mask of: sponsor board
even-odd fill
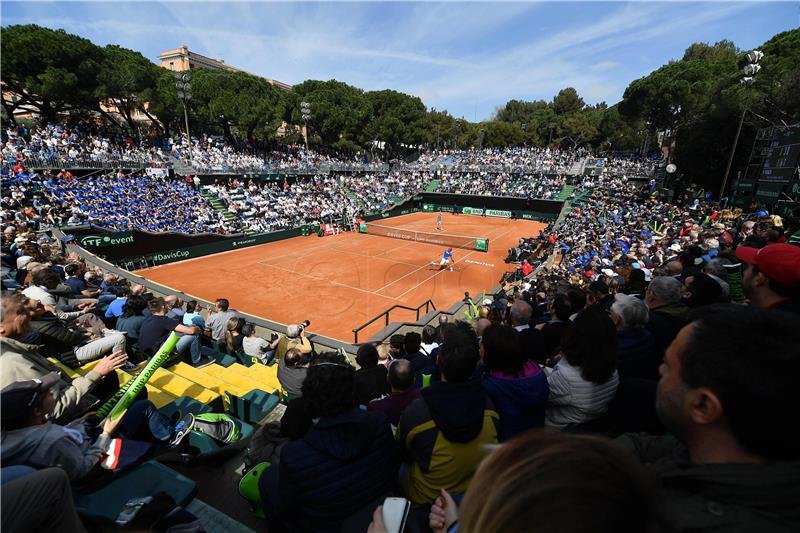
[[[79,238],[78,243],[83,247],[96,248],[113,246],[127,244],[132,244],[134,241],[134,236],[132,232],[122,232],[117,233],[98,235],[87,235]]]
[[[246,239],[232,242],[232,247],[243,246],[250,244],[253,244],[257,242],[257,238],[249,238],[251,239]]]
[[[497,217],[502,218],[511,218],[512,214],[511,211],[491,209],[487,209],[485,212],[487,216]]]

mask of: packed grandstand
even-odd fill
[[[714,179],[669,165],[676,140],[698,122],[675,122],[650,139],[650,119],[636,116],[640,149],[612,150],[612,142],[636,130],[605,106],[589,106],[566,88],[551,102],[511,102],[496,118],[524,103],[536,119],[504,118],[511,143],[492,138],[491,126],[450,119],[451,133],[391,142],[379,139],[386,130],[313,132],[288,104],[254,137],[218,112],[192,113],[196,131],[180,133],[189,114],[127,128],[103,107],[10,117],[4,107],[0,176],[1,265],[0,384],[2,527],[8,531],[309,532],[733,532],[800,532],[800,451],[791,429],[799,408],[795,380],[800,373],[800,211],[783,184],[771,201]],[[458,301],[407,306],[403,297],[422,285],[461,284],[460,268],[489,268],[489,219],[515,244],[498,252],[501,279],[483,276],[480,296],[459,285]],[[218,257],[221,266],[248,254],[257,265],[274,255],[286,263],[259,270],[208,269],[196,275],[210,299],[173,289],[187,280],[154,281],[167,262],[186,266],[190,257]],[[356,266],[383,261],[384,286],[374,290],[335,281],[341,265],[319,256],[343,242],[355,243],[346,256]],[[354,340],[320,334],[296,300],[302,291]],[[394,304],[358,328],[351,315],[369,299]],[[748,170],[774,137],[800,138],[799,127],[774,127],[777,136],[756,138]],[[268,303],[295,315],[291,323],[241,309]],[[259,283],[280,270],[288,281],[281,294],[263,290]],[[694,54],[706,59],[727,52],[725,41]],[[346,288],[361,294],[355,305],[338,311]],[[14,41],[13,31],[41,31],[31,26],[4,28],[3,41]],[[249,284],[247,293],[233,291],[233,271]],[[426,255],[436,244],[436,258],[403,256],[416,246]],[[404,216],[426,218],[399,229],[391,225]],[[409,287],[390,295],[385,289],[408,277]],[[341,83],[318,82],[338,98]],[[274,254],[273,243],[302,251]],[[678,104],[664,115],[682,121]],[[222,72],[231,83],[247,73]],[[411,313],[390,321],[395,307]],[[726,99],[713,113],[734,109]],[[164,104],[154,91],[151,111]],[[796,158],[792,183],[800,184]],[[564,101],[580,104],[566,113]]]
[[[191,464],[223,452],[219,466],[245,462],[243,492],[271,530],[326,531],[343,527],[366,528],[385,495],[400,494],[412,503],[409,519],[418,530],[454,528],[453,523],[484,524],[469,506],[476,504],[470,477],[509,476],[526,462],[501,462],[498,451],[479,468],[485,445],[503,443],[518,456],[536,449],[572,454],[588,468],[614,468],[620,479],[597,486],[591,497],[603,500],[611,482],[626,487],[625,514],[614,526],[637,530],[654,521],[673,528],[684,511],[669,509],[673,476],[687,476],[703,486],[726,474],[682,468],[661,473],[655,489],[633,458],[649,461],[655,444],[668,453],[719,454],[718,444],[688,440],[676,421],[689,414],[679,408],[680,389],[666,391],[675,364],[733,420],[745,425],[725,438],[755,439],[748,453],[771,462],[793,457],[792,445],[759,438],[769,422],[750,427],[748,408],[713,391],[730,391],[773,406],[775,423],[784,417],[781,396],[797,367],[797,329],[800,233],[796,219],[725,207],[690,188],[668,198],[655,189],[652,162],[602,158],[600,175],[587,175],[582,168],[598,163],[589,152],[521,149],[422,153],[416,160],[388,168],[366,165],[346,173],[322,170],[322,165],[357,164],[351,158],[317,157],[301,148],[288,156],[267,155],[259,159],[198,139],[191,160],[199,174],[206,165],[242,170],[289,169],[304,173],[266,182],[242,175],[201,180],[169,174],[168,154],[181,154],[180,149],[149,149],[95,132],[50,125],[33,133],[6,130],[2,177],[3,355],[3,478],[61,464],[66,479],[52,473],[47,482],[63,488],[88,528],[103,527],[118,516],[103,509],[102,498],[146,496],[180,506],[191,499],[198,474],[184,465],[179,474],[168,469],[176,455]],[[109,271],[63,237],[68,228],[88,224],[111,231],[241,234],[245,228],[261,233],[384,212],[426,190],[482,197],[497,196],[567,200],[560,216],[537,235],[519,235],[519,245],[508,250],[509,273],[467,320],[440,314],[432,323],[352,348],[351,355],[310,341],[301,324],[271,331],[239,315],[219,284],[220,299],[208,308],[136,282],[122,271]],[[129,407],[121,425],[107,421],[93,434],[85,413],[119,397],[118,388],[146,372],[169,332],[180,334],[174,355],[164,362]],[[140,169],[102,169],[80,177],[66,169],[80,159],[104,161],[106,157],[144,162]],[[767,519],[740,502],[737,508],[757,530],[768,521],[791,523],[780,507]],[[201,511],[193,508],[159,518],[202,529]],[[761,474],[791,480],[791,466]],[[564,433],[532,433],[537,426]],[[684,488],[681,498],[703,498]],[[755,349],[765,361],[750,363]],[[767,390],[751,384],[771,380]],[[51,390],[46,402],[36,391]]]

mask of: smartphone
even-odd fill
[[[400,533],[404,531],[410,507],[410,501],[404,498],[392,497],[387,497],[383,502],[382,516],[384,524],[388,533]]]

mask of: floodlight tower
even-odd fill
[[[749,62],[743,69],[744,76],[739,82],[747,88],[744,107],[740,119],[733,143],[720,190],[719,196],[720,200],[724,195],[730,171],[738,142],[744,119],[747,112],[752,91],[752,87],[756,80],[755,76],[761,69],[760,61],[764,55],[762,51],[754,50],[748,53],[746,57]]]
[[[304,122],[304,136],[306,151],[308,151],[308,122],[311,118],[311,103],[304,101],[300,102],[301,116]]]
[[[187,72],[183,73],[175,73],[176,81],[177,95],[183,106],[187,138],[187,142],[189,147],[189,165],[193,167],[191,134],[190,133],[187,107],[192,98],[190,80],[191,82],[191,75]]]

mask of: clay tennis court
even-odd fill
[[[416,213],[374,222],[381,225],[408,230],[459,235],[489,239],[489,252],[454,248],[455,271],[442,270],[430,263],[441,258],[444,246],[382,236],[349,232],[322,238],[315,235],[294,238],[137,271],[140,276],[209,301],[222,297],[228,298],[234,309],[285,324],[311,320],[309,331],[348,342],[353,342],[352,330],[395,304],[416,307],[431,298],[437,309],[446,309],[463,298],[466,290],[475,298],[497,284],[502,274],[515,268],[503,262],[509,248],[517,245],[519,237],[535,236],[546,225],[540,222],[465,215],[444,214],[443,230],[436,232],[436,213]],[[398,309],[391,312],[391,322],[414,320],[414,313]],[[381,319],[359,333],[362,342],[385,326]]]

